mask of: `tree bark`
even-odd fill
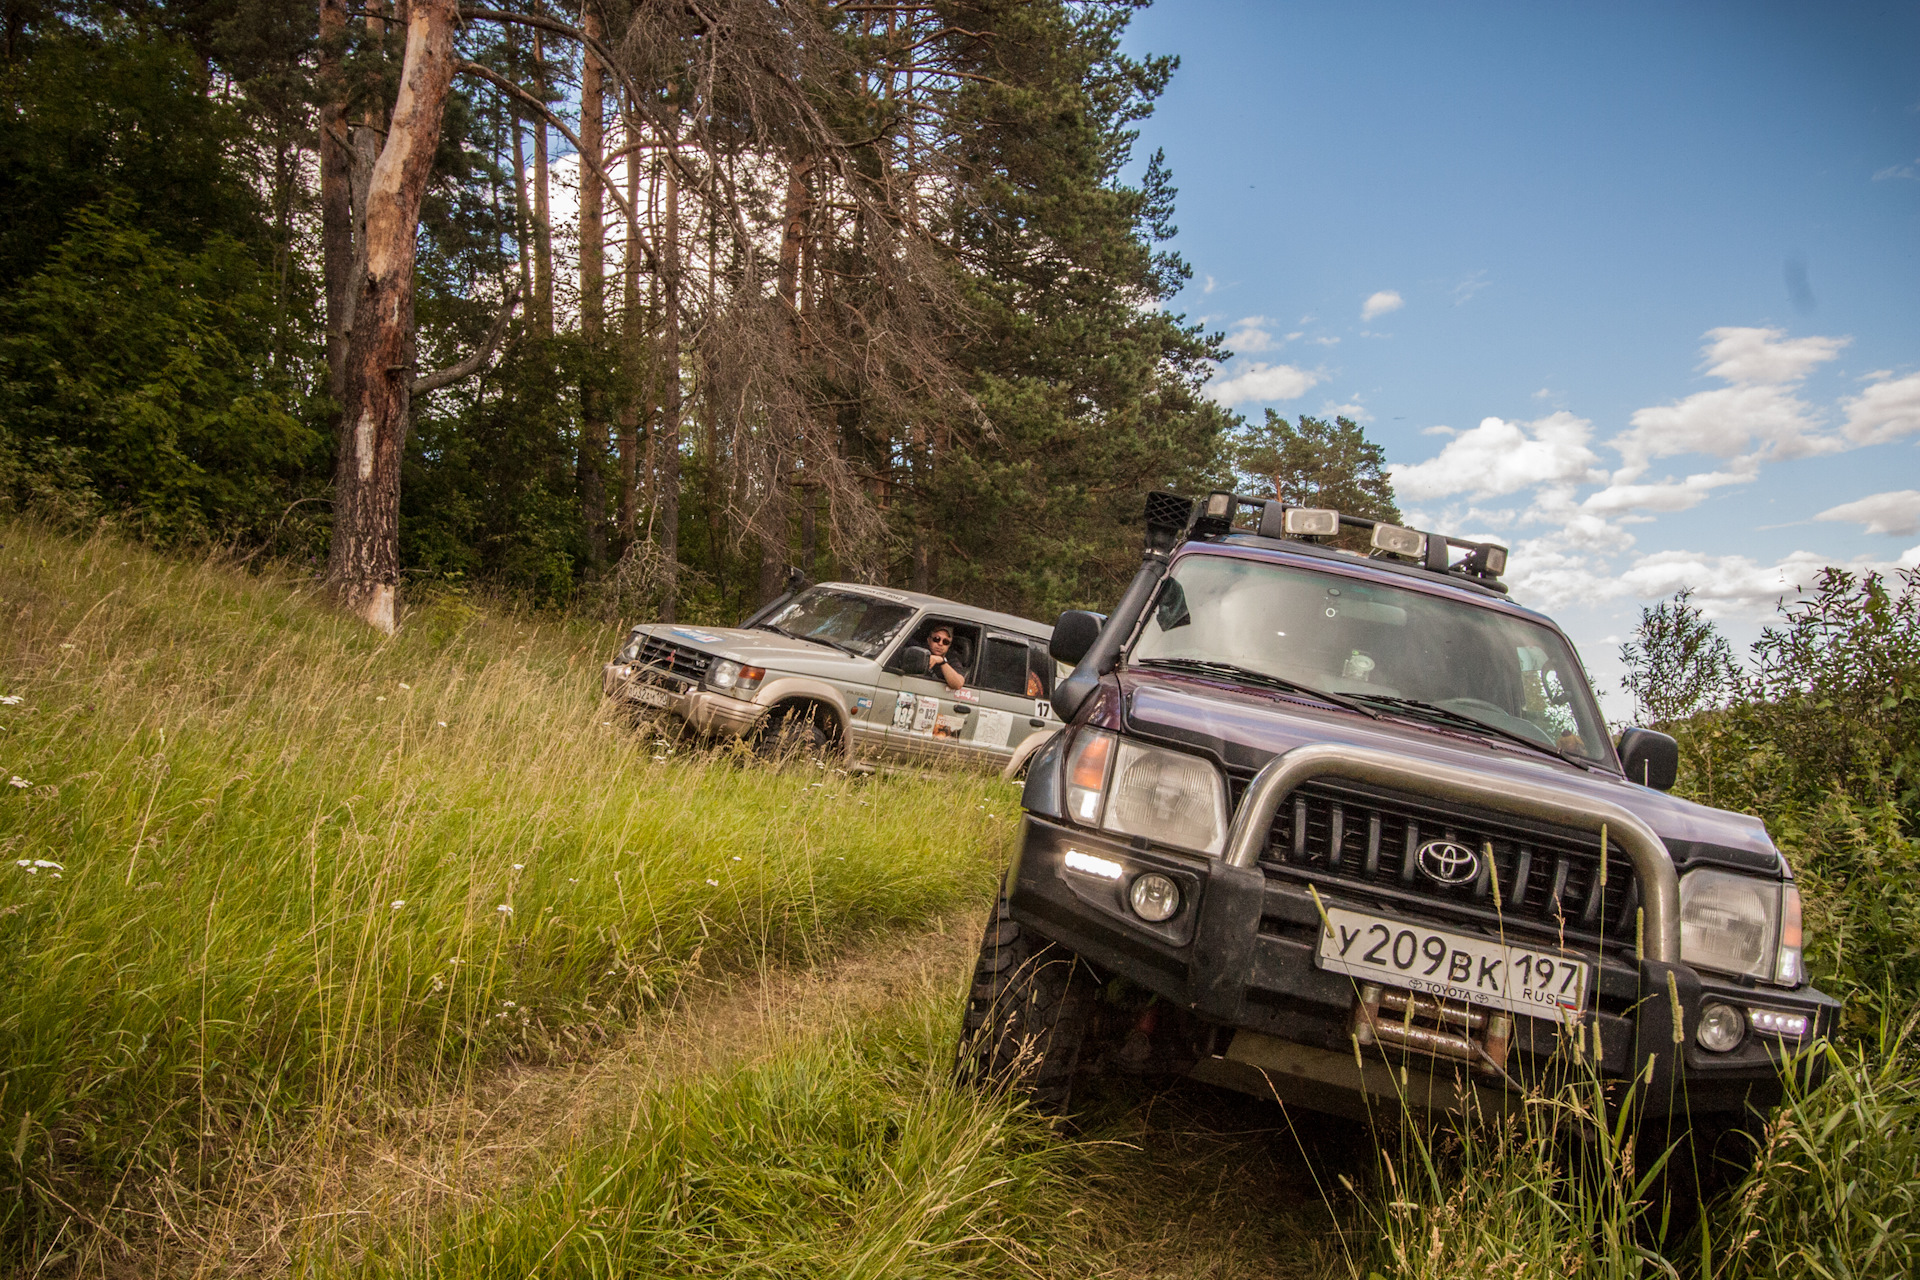
[[[640,155],[637,146],[637,110],[624,114],[624,161],[627,187],[625,248],[623,258],[623,273],[621,349],[625,387],[618,416],[619,489],[616,518],[617,555],[622,555],[635,536],[638,469],[638,437],[640,420],[642,333],[639,287],[640,266],[638,208]]]
[[[540,336],[552,337],[554,323],[549,182],[548,132],[545,120],[537,116],[531,121],[534,131],[534,278],[533,298],[529,308],[531,321]],[[544,102],[549,88],[541,33],[536,29],[533,34],[533,53],[536,72],[536,92]]]
[[[669,622],[677,620],[678,550],[680,479],[680,430],[682,411],[682,382],[680,332],[682,247],[680,233],[679,186],[675,154],[678,144],[678,124],[671,126],[666,142],[663,275],[663,302],[664,320],[660,354],[664,383],[658,435],[657,507],[660,515],[659,543],[664,561],[662,619]]]
[[[337,405],[344,401],[350,302],[355,258],[353,213],[350,186],[352,165],[347,120],[347,88],[341,62],[346,37],[347,11],[345,0],[320,0],[318,81],[321,91],[318,146],[320,167],[321,243],[326,312],[326,357],[329,376],[329,394]]]
[[[604,69],[590,46],[582,49],[580,140],[583,154],[580,168],[579,257],[581,332],[591,357],[601,356],[604,336],[604,226],[603,222],[604,108]],[[576,465],[588,563],[597,571],[606,563],[606,517],[605,472],[608,432],[605,399],[599,384],[600,361],[592,358],[582,390],[582,427]],[[599,15],[591,4],[583,5],[583,28],[590,41],[598,42],[603,36]]]
[[[408,16],[405,58],[386,140],[371,171],[366,204],[365,269],[356,286],[355,322],[346,351],[346,385],[337,443],[333,534],[328,576],[345,607],[388,635],[396,629],[400,471],[409,417],[414,355],[414,265],[419,213],[440,132],[445,103],[454,68],[454,0],[413,0]]]

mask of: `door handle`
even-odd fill
[[[965,705],[956,705],[952,714],[963,715],[969,714],[970,708]]]
[[[1030,727],[1035,728],[1043,728],[1046,722],[1038,718],[1030,718],[1029,723]]]

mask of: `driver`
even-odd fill
[[[960,690],[965,684],[964,676],[947,660],[953,644],[953,631],[943,624],[935,627],[928,637],[928,646],[931,654],[927,673],[930,677],[942,680],[950,690]]]

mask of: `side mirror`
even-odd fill
[[[1649,729],[1634,727],[1624,731],[1617,744],[1618,753],[1628,779],[1658,790],[1668,791],[1675,785],[1679,762],[1678,742],[1671,736]]]
[[[1090,649],[1098,636],[1104,621],[1101,615],[1087,611],[1069,610],[1059,616],[1049,642],[1049,655],[1058,662],[1071,666],[1077,665]]]
[[[928,675],[931,659],[930,649],[919,646],[907,646],[901,652],[900,664],[903,671],[909,674],[923,676]]]

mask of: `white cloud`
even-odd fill
[[[1341,342],[1341,338],[1337,336],[1317,336],[1307,340],[1311,343],[1327,347],[1337,346]]]
[[[1920,490],[1902,490],[1876,494],[1830,508],[1816,515],[1815,520],[1864,524],[1866,534],[1883,534],[1906,537],[1920,531]]]
[[[1920,433],[1920,372],[1894,380],[1890,374],[1882,373],[1879,381],[1867,387],[1861,395],[1843,400],[1842,407],[1847,415],[1842,430],[1848,439],[1859,446],[1886,443],[1906,434]]]
[[[1488,416],[1476,428],[1454,435],[1435,458],[1416,464],[1393,464],[1390,468],[1396,493],[1413,502],[1460,493],[1480,497],[1512,493],[1528,487],[1602,482],[1607,478],[1588,442],[1592,424],[1563,410],[1526,424]]]
[[[1775,461],[1845,450],[1845,441],[1823,432],[1809,405],[1784,386],[1743,384],[1694,394],[1676,403],[1637,410],[1630,416],[1631,429],[1608,442],[1622,455],[1623,466],[1614,479],[1624,482],[1640,478],[1654,459],[1697,453],[1738,460],[1733,469],[1750,475],[1762,461]]]
[[[1277,344],[1273,336],[1266,326],[1273,322],[1263,316],[1248,316],[1235,322],[1226,338],[1227,346],[1237,353],[1261,352],[1273,349]]]
[[[1687,510],[1704,500],[1713,489],[1753,481],[1754,475],[1716,471],[1692,474],[1678,481],[1670,479],[1653,483],[1614,483],[1586,498],[1581,505],[1584,509],[1606,513],[1622,513],[1634,511],[1649,511],[1667,513]]]
[[[1468,301],[1476,294],[1488,286],[1489,282],[1486,278],[1487,272],[1483,269],[1470,274],[1453,288],[1454,305],[1458,306]]]
[[[1373,416],[1364,406],[1357,395],[1342,404],[1330,399],[1323,404],[1320,411],[1322,417],[1328,420],[1344,417],[1360,424],[1373,421]]]
[[[1911,164],[1896,165],[1884,168],[1872,174],[1872,180],[1877,182],[1895,179],[1920,180],[1920,169],[1915,168],[1920,165],[1920,158]]]
[[[1324,379],[1324,374],[1283,364],[1271,365],[1259,362],[1251,362],[1231,376],[1208,387],[1207,394],[1219,404],[1230,407],[1251,402],[1278,401],[1298,398]]]
[[[1780,384],[1798,382],[1817,365],[1834,359],[1852,339],[1815,336],[1788,340],[1780,328],[1720,327],[1710,330],[1705,336],[1713,341],[1702,352],[1707,373],[1732,383]]]
[[[1205,276],[1202,291],[1203,295],[1209,295],[1213,293],[1217,286],[1215,278],[1210,275]]]
[[[1385,290],[1376,292],[1369,296],[1364,303],[1361,315],[1362,322],[1369,322],[1383,315],[1399,310],[1405,305],[1402,297],[1397,291]]]

